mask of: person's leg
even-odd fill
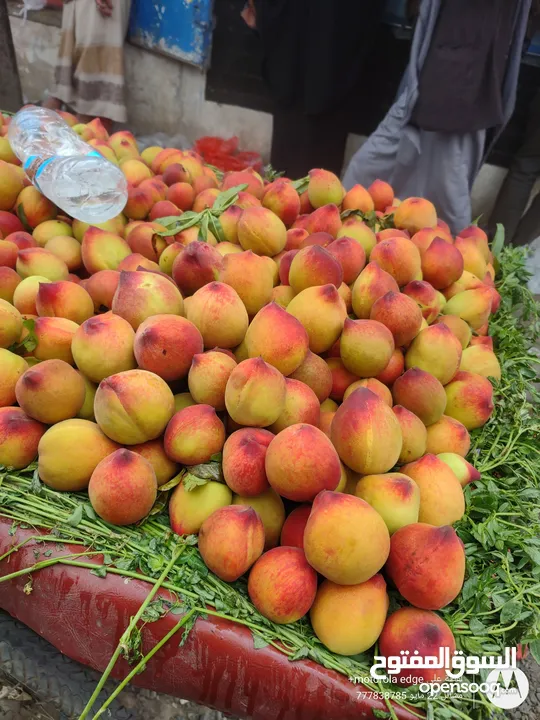
[[[527,211],[520,221],[512,241],[512,245],[521,246],[532,243],[540,234],[540,195],[536,195]]]
[[[511,243],[518,239],[518,233],[522,244],[526,241],[527,232],[537,215],[533,212],[522,228],[520,221],[527,205],[534,185],[540,174],[540,92],[538,92],[530,105],[525,141],[518,151],[497,197],[489,222],[490,227],[494,229],[498,222],[505,227],[506,242]]]

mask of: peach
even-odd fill
[[[354,312],[357,317],[361,319],[369,319],[373,305],[380,298],[389,292],[399,293],[399,289],[397,284],[393,277],[383,270],[376,264],[370,262],[362,271],[355,282],[352,291],[352,303]]]
[[[488,259],[481,248],[476,242],[475,238],[470,237],[466,237],[456,237],[454,248],[458,250],[462,256],[463,262],[463,268],[474,275],[479,279],[483,279],[486,273]]]
[[[51,252],[42,248],[32,247],[19,251],[15,269],[22,279],[35,275],[43,276],[52,281],[62,280],[66,280],[69,274],[68,268],[65,262]]]
[[[439,657],[442,648],[447,648],[451,659],[456,649],[455,639],[449,626],[437,615],[433,612],[412,607],[401,607],[388,617],[379,638],[379,651],[381,655],[386,657],[395,656],[404,653],[414,659],[414,655],[425,657],[432,656]],[[446,680],[446,671],[451,667],[433,668],[422,667],[417,669],[406,668],[393,675],[401,685],[406,685],[440,682]]]
[[[427,441],[427,429],[423,422],[414,413],[399,405],[393,406],[393,411],[400,425],[403,439],[402,448],[398,460],[399,465],[417,460],[425,454]]]
[[[309,201],[312,207],[316,209],[329,204],[340,205],[344,198],[345,193],[342,185],[339,179],[335,174],[323,169],[313,169],[308,172],[309,180],[307,190]]]
[[[246,505],[251,507],[255,510],[262,520],[265,532],[265,550],[271,549],[278,545],[281,531],[285,518],[285,511],[283,502],[281,498],[272,488],[269,488],[257,496],[251,496],[233,495],[232,505]]]
[[[94,304],[94,308],[96,312],[102,312],[111,308],[114,295],[118,286],[120,276],[119,272],[112,270],[101,270],[89,277],[86,283],[85,288],[92,299]]]
[[[250,193],[248,192],[239,191],[237,194],[237,199],[234,204],[239,207],[243,210],[249,208],[257,207],[261,207],[260,200]]]
[[[117,450],[118,446],[101,432],[97,424],[88,420],[80,419],[68,419],[57,423],[46,431],[40,440],[38,448],[39,456],[39,462],[38,469],[41,480],[50,487],[56,490],[75,492],[86,489],[92,474],[98,464],[105,458]]]
[[[19,281],[13,293],[13,304],[20,313],[27,315],[37,315],[36,300],[39,289],[42,284],[50,282],[47,278],[37,275],[33,275],[22,280],[17,276]]]
[[[20,276],[13,269],[6,267],[0,267],[0,299],[9,302],[10,304],[14,304],[14,295],[17,287],[22,282]]]
[[[16,210],[19,218],[25,227],[34,229],[41,223],[50,220],[55,219],[58,211],[55,205],[43,195],[33,186],[23,187],[16,200]]]
[[[426,426],[430,425],[438,421],[443,415],[446,405],[446,396],[444,388],[437,378],[425,371],[417,367],[412,367],[396,380],[392,389],[394,401],[419,417]]]
[[[6,191],[3,181],[3,174],[7,166],[8,181],[12,181],[17,174],[13,167],[5,163],[0,162],[0,196],[3,198],[0,200],[0,232],[5,236],[17,232],[24,232],[25,229],[18,217],[13,213],[1,209],[2,204],[7,199],[9,202],[9,191]],[[18,195],[23,186],[18,184],[16,179],[13,187],[17,190],[16,194]],[[15,171],[15,175],[11,174]],[[11,209],[12,205],[8,208]]]
[[[157,234],[161,231],[165,231],[165,227],[156,222],[141,222],[131,230],[126,238],[132,253],[137,253],[154,262],[157,263],[166,247],[167,247],[167,239]]]
[[[199,532],[199,549],[202,559],[211,571],[226,582],[233,582],[244,574],[262,554],[264,546],[264,529],[262,521],[253,508],[246,506],[231,506],[219,508],[203,522]]]
[[[477,344],[463,350],[461,362],[459,367],[460,371],[465,371],[475,373],[487,377],[493,377],[500,380],[501,376],[501,368],[498,360],[495,354],[487,345],[481,344]]]
[[[127,242],[118,235],[101,230],[95,227],[90,227],[84,234],[81,245],[82,261],[87,271],[91,274],[95,273],[101,270],[116,270],[120,262],[131,253],[131,249]]]
[[[356,585],[367,580],[380,570],[386,561],[390,548],[390,536],[384,520],[367,502],[351,495],[323,490],[315,499],[304,533],[304,549],[308,563],[327,579],[340,585]],[[362,532],[357,531],[361,526]]]
[[[421,264],[420,253],[414,244],[408,239],[400,237],[395,237],[382,241],[375,246],[371,252],[370,257],[370,262],[374,262],[383,270],[389,274],[395,279],[398,286],[402,287],[413,280],[417,279],[421,271]]]
[[[286,228],[281,219],[270,210],[263,207],[251,207],[244,210],[238,222],[238,237],[239,243],[244,250],[251,250],[260,255],[274,256],[284,249],[286,242]]]
[[[127,159],[124,163],[123,161],[121,168],[130,186],[137,187],[144,180],[153,177],[151,170],[148,167],[143,161],[135,159]]]
[[[420,501],[419,522],[437,526],[450,525],[461,519],[465,510],[465,502],[461,486],[455,474],[443,461],[433,454],[427,454],[418,460],[403,466],[400,471],[413,479],[420,488]]]
[[[221,214],[219,218],[219,222],[225,240],[233,244],[237,245],[239,244],[238,237],[238,222],[244,210],[236,205],[232,205]]]
[[[146,165],[150,167],[154,158],[164,149],[159,146],[152,146],[145,149],[141,152],[141,159]]]
[[[419,608],[426,610],[436,610],[446,606],[456,598],[463,586],[465,567],[465,552],[461,541],[451,526],[436,527],[420,522],[406,526],[395,532],[391,539],[391,546],[386,568],[387,575],[391,578],[401,595],[409,602]]]
[[[388,183],[380,179],[375,179],[367,189],[373,201],[374,209],[380,211],[384,211],[387,207],[392,206],[394,199],[394,192],[392,186]]]
[[[45,250],[49,251],[65,262],[70,272],[78,271],[82,264],[82,258],[81,247],[77,240],[70,236],[55,236],[48,240],[45,245]]]
[[[385,228],[387,229],[379,230],[376,234],[377,243],[389,239],[396,237],[403,237],[407,239],[411,239],[409,233],[404,230],[400,230],[393,228]]]
[[[411,240],[417,247],[422,257],[435,239],[443,240],[448,244],[452,244],[453,241],[451,235],[447,235],[442,229],[436,226],[435,228],[424,228],[412,235]]]
[[[91,129],[96,139],[104,141],[108,141],[109,135],[100,118],[97,117],[92,120],[86,124],[86,127]]]
[[[74,237],[81,243],[86,232],[90,227],[95,227],[106,232],[112,233],[123,237],[125,224],[125,218],[121,215],[104,222],[92,226],[87,223],[74,219],[72,225],[72,232]]]
[[[6,235],[5,240],[10,243],[16,246],[17,250],[26,249],[32,247],[39,247],[33,237],[29,233],[22,231],[16,231]],[[2,231],[0,228],[0,234]]]
[[[332,385],[330,393],[330,397],[335,400],[342,401],[346,391],[358,378],[358,376],[348,371],[340,358],[336,357],[333,357],[326,360],[327,365],[330,370],[332,377]]]
[[[272,433],[266,430],[253,428],[243,428],[232,433],[226,441],[223,450],[223,474],[226,482],[233,492],[245,497],[257,496],[269,489],[270,486],[266,477],[265,464],[266,449],[274,437]]]
[[[288,281],[296,294],[309,287],[332,284],[338,288],[343,278],[343,270],[338,260],[322,247],[313,245],[300,250],[293,257],[288,275]]]
[[[351,469],[362,474],[377,474],[387,472],[397,463],[402,447],[402,437],[400,425],[392,410],[376,395],[368,389],[360,388],[348,397],[337,411],[332,423],[331,434],[332,441],[342,461]]]
[[[309,347],[311,351],[318,354],[329,350],[341,333],[346,317],[346,307],[335,286],[331,284],[307,288],[294,297],[287,307],[287,311],[299,320],[307,332],[309,339]]]
[[[172,269],[175,261],[179,254],[184,251],[184,247],[181,243],[175,242],[166,247],[161,254],[159,258],[159,269],[164,273],[172,277]],[[222,243],[223,245],[227,243]]]
[[[465,270],[464,271],[458,280],[448,287],[444,289],[443,293],[447,300],[449,300],[456,295],[464,291],[486,287],[483,282],[471,273]]]
[[[433,288],[428,282],[415,280],[407,284],[403,289],[403,293],[415,301],[420,309],[423,317],[428,324],[432,324],[439,314],[446,301],[444,297]]]
[[[21,357],[4,348],[0,348],[0,407],[4,407],[14,405],[16,401],[15,388],[17,382],[19,378],[28,368],[28,363]]]
[[[7,301],[2,299],[0,302],[0,348],[7,348],[19,341],[23,328],[23,319],[19,311]]]
[[[16,264],[18,251],[18,247],[12,242],[0,239],[0,267],[8,267],[14,269]]]
[[[476,225],[472,225],[460,231],[457,237],[461,239],[474,240],[475,244],[481,249],[482,253],[486,260],[486,262],[490,262],[491,255],[489,247],[488,238],[486,232]]]
[[[23,189],[23,182],[19,175],[11,164],[0,159],[0,211],[9,211],[13,209],[15,204]]]
[[[204,521],[220,508],[231,505],[232,493],[224,483],[211,481],[204,485],[196,487],[187,492],[182,482],[176,487],[171,497],[169,505],[170,522],[172,530],[179,535],[189,535],[198,533]]]
[[[313,425],[318,428],[320,419],[320,404],[317,397],[311,388],[300,381],[292,379],[286,378],[286,392],[284,409],[278,418],[269,428],[270,431],[277,434],[289,426],[301,423]]]
[[[140,444],[130,446],[130,450],[142,456],[150,463],[154,470],[156,477],[158,487],[165,484],[177,474],[179,466],[166,455],[162,439],[156,439]]]
[[[437,455],[444,453],[454,453],[464,457],[468,454],[471,442],[467,428],[461,422],[444,414],[439,421],[430,426],[427,430],[427,437],[426,452]]]
[[[18,380],[15,387],[15,393],[18,404],[27,415],[40,422],[47,424],[52,424],[76,416],[83,404],[85,396],[85,385],[80,375],[69,365],[61,360],[53,359],[44,361],[25,371]]]
[[[462,487],[464,487],[470,483],[479,480],[481,476],[480,472],[474,468],[474,466],[468,462],[459,454],[448,452],[450,453],[441,453],[437,455],[437,458],[445,463],[454,473],[458,479]]]
[[[259,311],[249,326],[245,337],[246,349],[250,358],[261,357],[267,362],[275,367],[284,375],[289,375],[298,369],[307,357],[309,341],[308,336],[301,322],[275,303],[270,303]]]
[[[369,226],[357,217],[352,215],[345,219],[336,234],[337,240],[341,237],[350,237],[359,243],[363,248],[368,259],[370,254],[376,243],[376,236]]]
[[[311,510],[311,504],[305,504],[297,507],[288,515],[283,525],[281,533],[280,542],[281,546],[297,547],[303,550],[303,540],[304,532]]]
[[[348,317],[345,321],[340,344],[340,354],[346,369],[360,378],[376,376],[386,368],[394,350],[394,339],[390,330],[383,324],[374,320],[350,320]]]
[[[159,265],[138,253],[132,253],[122,260],[117,267],[117,272],[126,271],[132,272],[145,270],[149,270],[155,272],[159,272],[160,270]]]
[[[263,554],[252,567],[248,581],[248,591],[251,602],[262,615],[277,624],[286,624],[297,621],[308,612],[315,598],[317,587],[317,575],[307,562],[302,549],[290,547],[277,547]]]
[[[310,617],[313,629],[319,640],[332,652],[342,655],[353,655],[364,652],[375,643],[383,628],[389,604],[385,581],[381,574],[375,574],[373,577],[359,584],[344,586],[325,580],[320,586],[310,613]]]
[[[181,315],[183,311],[183,301],[182,296],[174,283],[165,276],[152,272],[137,272],[121,271],[117,289],[113,298],[112,310],[116,314],[128,321],[135,330],[148,318],[157,314],[166,315]]]
[[[472,331],[469,325],[459,317],[455,315],[443,315],[438,318],[437,322],[446,325],[451,330],[461,343],[462,349],[465,349],[471,341]]]
[[[191,295],[206,284],[218,279],[224,264],[221,255],[211,246],[203,242],[192,242],[175,259],[172,269],[172,276],[184,296]]]
[[[89,318],[76,330],[72,338],[71,349],[75,363],[84,375],[92,381],[97,383],[111,375],[121,372],[134,369],[136,365],[133,350],[135,334],[131,326],[120,317],[111,313],[107,313],[102,315]]]
[[[195,195],[197,195],[207,189],[214,188],[218,188],[218,183],[216,175],[206,166],[202,168],[204,174],[193,179],[191,187],[193,188]]]
[[[193,188],[188,182],[177,182],[170,185],[167,191],[166,200],[167,200],[183,211],[191,210],[195,197],[195,193]]]
[[[172,392],[163,380],[155,374],[143,370],[135,369],[114,374],[101,381],[95,396],[94,409],[95,418],[102,431],[113,440],[122,444],[134,445],[154,439],[162,434],[174,413],[174,398]]]
[[[237,292],[227,284],[219,282],[213,282],[198,290],[192,297],[189,305],[186,309],[186,316],[199,330],[203,338],[205,348],[221,347],[226,348],[233,348],[240,344],[244,338],[248,327],[248,315],[244,305]]]
[[[404,356],[402,351],[397,347],[392,354],[390,360],[384,370],[375,377],[384,384],[390,386],[402,373],[404,369]]]
[[[257,427],[264,427],[270,425],[277,420],[285,406],[286,385],[283,375],[274,367],[264,361],[261,357],[241,361],[233,370],[228,380],[225,391],[225,402],[228,413],[235,422],[241,425]]]
[[[280,258],[278,270],[279,274],[279,279],[282,284],[289,287],[289,279],[290,269],[292,262],[295,257],[300,251],[298,248],[293,250],[285,251]],[[293,297],[295,293],[296,294],[293,289]]]
[[[338,292],[346,307],[347,314],[352,314],[352,292],[349,286],[342,282],[338,288]]]
[[[248,186],[244,191],[260,199],[263,197],[264,191],[264,185],[259,174],[254,171],[250,168],[242,171],[235,171],[226,173],[222,183],[222,190],[225,191],[237,186],[246,184]]]
[[[225,429],[222,422],[217,416],[214,408],[205,404],[189,406],[174,414],[165,431],[164,442],[165,451],[168,457],[177,462],[187,465],[196,465],[202,463],[209,462],[212,455],[221,452],[225,439]]]
[[[46,426],[30,417],[20,407],[0,407],[0,465],[17,469],[21,469],[26,467],[35,460],[38,452],[38,444],[46,429]]]
[[[355,495],[368,503],[373,509],[377,511],[384,521],[391,535],[402,527],[418,521],[420,502],[420,491],[415,481],[400,472],[376,475],[366,475],[359,480],[356,487]]]
[[[281,179],[278,179],[266,186],[262,200],[263,207],[269,209],[280,218],[286,227],[290,227],[297,217],[300,210],[300,198],[292,183]]]
[[[370,319],[386,326],[393,336],[396,347],[407,346],[418,334],[421,328],[422,320],[422,313],[416,302],[408,296],[402,293],[391,291],[374,301],[370,314]]]
[[[154,204],[148,215],[148,220],[151,222],[159,222],[160,219],[172,216],[180,216],[183,212],[173,203],[166,200],[160,200]]]
[[[434,228],[437,223],[437,215],[434,205],[428,200],[424,198],[412,197],[403,200],[394,212],[394,223],[396,228],[408,230],[413,235],[423,228]]]
[[[226,256],[222,261],[222,271],[219,279],[223,283],[233,288],[243,302],[249,316],[255,315],[265,305],[270,302],[272,294],[274,269],[267,260],[251,251],[245,251]]]
[[[310,235],[323,232],[328,234],[335,239],[342,224],[339,208],[334,204],[327,204],[313,211],[306,219],[305,228]]]
[[[37,344],[33,352],[34,356],[38,361],[56,359],[62,360],[71,365],[75,364],[72,352],[72,342],[74,335],[78,328],[77,324],[70,320],[65,318],[54,318],[45,317],[41,318],[36,318],[34,322],[34,332]]]
[[[88,488],[89,498],[93,508],[98,515],[107,522],[117,525],[128,525],[136,523],[148,515],[154,504],[157,494],[157,486],[156,475],[150,462],[140,455],[122,447],[109,455],[98,464],[91,477]]]
[[[32,236],[38,247],[44,247],[51,238],[59,236],[73,236],[71,225],[63,221],[55,219],[56,220],[48,220],[39,224],[33,231]]]
[[[79,324],[94,315],[94,303],[88,292],[79,285],[66,281],[60,281],[40,284],[36,298],[36,308],[39,315],[43,317],[58,317],[65,318]]]
[[[211,351],[204,353],[194,354],[188,376],[188,384],[190,393],[196,403],[209,405],[220,411],[225,410],[225,390],[227,382],[232,371],[237,365],[236,361],[224,353]]]
[[[287,239],[286,244],[284,250],[286,251],[296,249],[300,249],[301,244],[305,239],[309,237],[307,230],[298,227],[296,228],[290,228],[287,232]]]
[[[219,195],[220,191],[216,188],[207,188],[195,196],[193,204],[193,211],[198,213],[203,211],[204,209],[211,208]]]
[[[449,287],[461,277],[464,267],[463,258],[459,250],[455,246],[437,236],[423,254],[421,265],[423,279],[428,282],[436,289],[443,289]]]
[[[150,192],[154,203],[165,201],[167,190],[167,185],[162,180],[157,177],[153,177],[153,178],[142,181],[138,189]],[[178,215],[178,210],[174,213]]]
[[[371,213],[375,208],[375,204],[374,199],[369,191],[360,184],[356,184],[346,193],[343,199],[342,207],[344,211],[349,210],[358,210],[364,213]]]
[[[97,390],[97,385],[91,381],[81,373],[80,373],[85,385],[85,399],[83,405],[77,414],[77,418],[88,420],[95,421],[93,409],[94,405],[95,394]]]
[[[286,427],[272,441],[267,450],[265,464],[268,481],[275,491],[288,499],[299,502],[312,501],[321,490],[334,490],[340,481],[341,470],[338,456],[330,441],[320,429],[309,424],[302,423]]]
[[[343,236],[330,243],[327,247],[328,252],[336,258],[342,267],[343,275],[343,282],[348,285],[352,284],[356,279],[364,267],[366,260],[366,255],[362,245],[352,238]]]
[[[189,183],[190,179],[189,173],[187,171],[180,162],[174,162],[167,165],[167,167],[163,169],[162,173],[163,182],[169,187],[178,182]],[[156,163],[156,170],[159,169]]]
[[[327,363],[317,355],[308,350],[304,360],[301,364],[290,376],[293,379],[301,381],[310,387],[314,392],[320,402],[325,401],[329,396],[332,389],[333,381],[332,373]]]
[[[456,315],[468,323],[473,330],[477,330],[487,323],[491,312],[492,296],[492,289],[486,286],[464,291],[455,295],[449,299],[443,309],[443,314],[448,315]]]
[[[366,388],[370,390],[382,400],[390,407],[393,405],[392,394],[387,386],[374,378],[370,378],[366,379],[358,380],[349,385],[343,396],[344,401],[358,388]]]
[[[460,370],[445,388],[447,399],[446,415],[462,423],[469,431],[483,426],[490,417],[494,409],[493,400],[493,389],[489,380],[483,376],[476,373]]]
[[[438,379],[445,386],[454,376],[458,369],[461,358],[461,346],[456,337],[446,325],[436,324],[420,331],[408,349],[405,356],[405,363],[407,368],[417,367],[430,373]]]

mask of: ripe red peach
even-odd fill
[[[343,210],[358,210],[364,213],[372,212],[375,208],[374,200],[370,193],[366,188],[359,184],[355,184],[344,196],[342,204]]]
[[[186,312],[187,317],[200,331],[206,348],[210,349],[214,347],[233,348],[239,345],[244,338],[248,327],[248,315],[244,305],[237,292],[227,284],[219,282],[213,282],[198,290],[192,297]]]
[[[301,364],[290,376],[293,379],[299,380],[309,386],[314,392],[321,403],[325,401],[329,396],[332,389],[333,380],[331,371],[327,363],[317,355],[308,350],[304,360]]]
[[[374,262],[382,269],[387,272],[395,279],[398,286],[402,287],[413,280],[417,279],[421,272],[421,266],[420,253],[414,244],[408,239],[400,237],[395,237],[378,243],[372,250],[370,256],[370,262]]]
[[[420,490],[420,501],[419,522],[426,523],[437,526],[450,525],[461,519],[465,510],[465,503],[461,486],[456,476],[450,468],[435,455],[427,454],[418,460],[403,466],[400,471],[413,479],[417,484]]]
[[[390,551],[386,565],[386,572],[404,598],[413,605],[424,610],[438,610],[452,602],[460,592],[464,581],[465,565],[465,555],[463,544],[451,526],[436,527],[420,522],[403,527],[392,536]]]
[[[346,391],[358,378],[358,376],[346,369],[346,367],[340,357],[332,357],[326,360],[327,365],[330,370],[332,377],[332,385],[330,393],[330,397],[335,400],[342,401]]]
[[[252,317],[271,301],[273,285],[273,274],[275,266],[269,259],[260,256],[251,251],[229,254],[223,260],[220,281],[233,288],[241,299],[250,317]]]
[[[437,320],[437,322],[445,325],[451,330],[461,343],[462,349],[465,349],[471,341],[472,337],[472,331],[470,326],[466,322],[456,315],[442,315]]]
[[[432,285],[425,281],[416,280],[407,284],[403,289],[403,293],[415,301],[420,309],[423,317],[428,324],[432,324],[439,315],[446,301],[443,295],[437,292]]]
[[[252,428],[243,428],[232,433],[226,441],[223,448],[223,473],[226,482],[233,492],[245,497],[257,496],[270,488],[265,469],[265,460],[267,448],[274,437],[272,433],[264,429]]]
[[[488,322],[491,313],[492,301],[492,289],[486,286],[464,291],[455,295],[449,299],[443,309],[443,314],[448,315],[456,315],[468,323],[473,330],[478,330]]]
[[[442,416],[446,407],[446,396],[444,388],[437,378],[425,371],[417,367],[412,367],[396,380],[393,386],[392,391],[395,403],[404,407],[415,414],[427,426],[437,422]]]
[[[343,273],[343,282],[349,285],[354,282],[364,267],[366,260],[366,255],[362,245],[352,238],[343,236],[330,243],[327,247],[328,252],[338,260],[341,265]]]
[[[135,334],[128,322],[110,312],[87,319],[80,327],[76,329],[72,339],[71,348],[76,365],[87,378],[96,383],[114,374],[136,368],[133,350]]]
[[[260,255],[274,256],[284,249],[286,242],[286,228],[281,219],[270,210],[263,207],[252,207],[244,210],[238,222],[238,235],[239,243],[245,251],[250,250]]]
[[[377,511],[384,521],[391,535],[402,527],[418,521],[420,502],[420,490],[414,480],[401,473],[390,473],[377,475],[366,475],[359,480],[354,494],[368,503],[373,509]]]
[[[394,339],[391,331],[383,324],[374,320],[350,320],[348,317],[345,321],[340,343],[340,355],[347,370],[360,378],[374,377],[386,368],[392,356],[394,349]]]
[[[313,244],[300,250],[294,256],[291,263],[288,276],[288,281],[296,294],[309,287],[318,286],[329,284],[339,287],[343,279],[343,270],[338,260],[324,248]]]
[[[329,350],[341,333],[346,317],[346,307],[335,286],[331,284],[307,288],[294,297],[286,309],[301,322],[308,334],[310,350],[315,353],[321,353]]]
[[[394,223],[397,228],[408,230],[412,235],[424,228],[432,228],[436,226],[437,222],[437,215],[434,205],[427,199],[415,197],[411,197],[402,201],[394,213]]]
[[[334,173],[323,169],[313,169],[308,172],[309,180],[307,190],[310,203],[316,209],[329,204],[340,205],[344,199],[345,193],[340,180]]]
[[[88,292],[79,285],[66,281],[61,281],[40,284],[36,297],[36,307],[38,314],[42,317],[59,317],[64,318],[80,324],[94,315],[94,303]]]
[[[117,289],[113,298],[112,311],[129,322],[135,331],[147,318],[160,314],[181,315],[183,311],[183,298],[175,284],[167,277],[158,273],[145,271],[139,272],[121,271]]]
[[[188,385],[190,393],[196,403],[209,405],[219,411],[225,410],[225,389],[230,375],[237,364],[235,360],[222,352],[211,351],[204,353],[194,354],[188,376]]]
[[[172,269],[172,276],[184,296],[191,295],[208,283],[218,280],[224,265],[222,256],[211,246],[203,242],[190,243],[175,259]]]
[[[427,442],[427,429],[423,422],[411,411],[400,405],[393,406],[393,411],[400,425],[403,439],[401,451],[398,460],[398,464],[401,465],[420,459],[426,452]]]
[[[386,385],[391,386],[396,379],[403,373],[404,367],[404,356],[402,351],[397,347],[392,354],[390,361],[383,371],[376,376],[378,380]]]
[[[357,217],[352,215],[345,219],[335,235],[338,239],[344,236],[352,238],[361,244],[368,259],[372,250],[375,246],[377,241],[376,236],[369,226]]]
[[[256,496],[233,495],[232,505],[246,505],[252,507],[258,514],[262,520],[265,532],[265,551],[278,545],[281,531],[285,518],[285,510],[282,498],[271,488],[268,489]]]
[[[393,336],[396,347],[407,346],[418,334],[421,328],[422,320],[422,313],[416,302],[411,298],[402,293],[391,291],[374,301],[370,314],[370,319],[386,326]]]
[[[14,295],[17,287],[22,282],[20,276],[13,269],[6,267],[0,267],[0,299],[8,302],[14,305]],[[48,279],[42,278],[46,281]]]
[[[87,271],[91,274],[98,272],[100,270],[116,270],[120,262],[132,252],[128,243],[120,236],[112,233],[104,231],[96,227],[90,227],[84,234],[81,247],[83,264]]]
[[[46,429],[46,425],[28,416],[20,407],[0,407],[0,465],[17,469],[21,469],[26,467],[35,460],[38,452],[38,444]]]
[[[347,388],[342,398],[346,400],[353,392],[359,388],[367,388],[375,394],[391,408],[393,404],[392,394],[387,386],[374,378],[368,378],[355,381]]]
[[[461,276],[464,268],[463,257],[459,251],[455,246],[437,236],[423,254],[421,263],[423,279],[428,282],[436,289],[441,290],[448,287],[458,280]]]
[[[40,361],[44,360],[57,359],[62,360],[71,365],[75,364],[72,352],[72,343],[74,335],[78,328],[77,323],[65,318],[39,317],[34,320],[34,326],[33,330],[37,344],[33,351],[33,356]]]
[[[62,280],[66,280],[69,274],[69,271],[66,263],[54,254],[43,248],[35,247],[31,247],[19,251],[15,269],[22,279],[35,275],[43,276],[52,281]]]
[[[312,507],[310,504],[304,504],[295,508],[287,517],[281,531],[280,543],[282,546],[297,547],[303,550],[303,538],[305,529]]]
[[[163,440],[159,438],[135,445],[131,445],[129,449],[145,458],[153,467],[156,477],[158,487],[166,483],[174,477],[178,471],[178,466],[174,461],[169,458],[165,452]]]
[[[373,200],[374,209],[380,211],[384,211],[386,207],[391,206],[394,200],[394,191],[390,184],[377,178],[367,189]]]
[[[468,454],[470,447],[471,441],[469,433],[467,429],[462,423],[444,414],[439,421],[430,426],[427,430],[427,437],[426,452],[436,455],[449,452],[458,454],[464,457]]]
[[[225,392],[225,402],[228,413],[235,422],[241,425],[257,427],[265,427],[275,422],[284,409],[286,392],[285,379],[281,373],[274,367],[260,357],[241,361],[233,370],[228,380]]]
[[[446,414],[462,423],[469,431],[484,425],[490,417],[494,409],[493,400],[493,388],[490,381],[483,376],[475,373],[460,370],[448,384],[445,388],[447,400]]]
[[[355,282],[352,291],[352,304],[355,315],[361,319],[369,319],[373,305],[380,298],[389,292],[399,293],[399,288],[393,277],[383,270],[376,264],[370,262],[362,271]]]
[[[297,217],[300,211],[300,198],[295,188],[290,182],[280,179],[278,179],[266,186],[262,200],[262,206],[269,209],[273,212],[282,220],[286,227],[290,227]]]
[[[320,419],[320,404],[317,397],[311,388],[300,381],[288,378],[286,378],[286,392],[284,408],[282,412],[277,419],[269,428],[270,431],[277,434],[289,426],[301,423],[308,424],[318,427]]]
[[[80,375],[69,365],[61,360],[53,359],[41,362],[25,371],[18,380],[15,387],[15,393],[18,404],[27,415],[42,423],[51,424],[73,417],[78,413],[83,404],[85,397],[85,385]]]
[[[262,308],[254,318],[248,328],[245,339],[248,356],[252,358],[259,357],[275,367],[285,376],[289,375],[298,369],[304,361],[309,350],[309,342],[308,335],[301,322],[275,303],[270,303]]]
[[[442,324],[434,324],[420,331],[414,339],[406,352],[405,361],[407,368],[417,367],[432,374],[440,381],[442,385],[446,385],[455,375],[460,363],[462,350],[460,342],[448,327]]]

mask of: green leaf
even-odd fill
[[[386,720],[391,717],[391,713],[389,711],[385,711],[377,708],[372,708],[372,713],[374,718],[380,719],[382,720]]]
[[[190,466],[188,471],[190,475],[194,475],[199,478],[219,482],[223,482],[222,467],[220,462],[210,462],[192,466]]]
[[[492,253],[498,260],[501,254],[504,245],[505,239],[505,229],[502,224],[498,223],[496,232],[493,239],[492,246]]]
[[[511,600],[502,607],[500,615],[500,620],[502,624],[512,623],[520,614],[522,611],[523,607],[521,602],[517,600]]]
[[[529,649],[531,654],[537,663],[538,664],[540,665],[540,638],[529,643]]]
[[[299,179],[293,182],[293,186],[298,193],[299,194],[301,194],[307,190],[309,183],[309,175],[307,176]]]
[[[84,512],[88,519],[91,520],[96,520],[96,514],[91,504],[85,502],[84,507]]]
[[[90,569],[90,574],[92,574],[100,578],[105,578],[107,575],[107,571],[106,567],[102,566],[95,566],[97,567],[91,570]]]
[[[79,504],[72,513],[67,519],[66,521],[69,525],[73,527],[77,527],[81,523],[83,516],[83,504]]]
[[[220,452],[212,455],[211,454],[210,461],[213,463],[221,463],[222,461],[222,453]]]
[[[149,513],[149,516],[159,515],[167,506],[168,502],[168,493],[159,493],[157,498],[152,508]]]
[[[481,213],[478,217],[473,220],[471,224],[473,226],[478,226],[478,224],[481,219],[483,215],[483,213]]]
[[[304,645],[292,655],[288,657],[291,662],[294,661],[307,658],[310,656],[310,647]]]
[[[185,491],[189,492],[193,490],[198,487],[202,486],[206,484],[210,481],[209,478],[201,478],[188,472],[184,476],[182,481]]]
[[[42,496],[45,494],[43,485],[40,480],[39,472],[37,468],[32,475],[32,480],[30,488],[30,492],[38,496]]]
[[[216,198],[211,208],[213,213],[217,215],[221,214],[226,209],[238,199],[238,193],[246,190],[248,186],[247,184],[240,184],[220,193]]]
[[[158,489],[159,492],[166,492],[174,488],[183,481],[181,480],[185,474],[185,470],[183,470],[166,483],[160,486]]]
[[[486,627],[479,619],[473,617],[469,624],[470,630],[477,635],[481,636],[485,633]]]
[[[263,638],[255,633],[253,633],[253,637],[254,649],[262,649],[266,647],[268,647],[269,643]]]

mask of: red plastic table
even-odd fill
[[[347,678],[307,660],[291,662],[275,648],[254,649],[251,632],[242,626],[217,618],[198,619],[183,646],[179,647],[181,630],[150,660],[145,671],[133,679],[136,685],[194,701],[240,717],[258,720],[344,720],[373,717],[372,708],[387,709],[383,700],[356,696],[360,686],[354,686]],[[104,670],[130,620],[148,594],[149,584],[111,574],[101,579],[84,569],[57,564],[33,574],[32,591],[26,595],[24,588],[30,578],[24,575],[0,585],[0,607],[41,635],[60,651],[72,659],[100,671]],[[31,541],[0,563],[0,577],[36,563],[33,549],[52,549],[52,556],[81,552],[80,546],[66,546],[61,550],[53,543],[48,545]],[[143,647],[146,653],[178,622],[178,616],[169,614],[159,620],[146,625],[143,632]],[[11,521],[0,517],[0,556],[36,532],[30,529],[19,529],[10,537]],[[119,660],[113,673],[115,678],[124,678],[130,670],[125,660]],[[395,710],[399,720],[415,720],[415,715],[397,706]],[[98,556],[86,561],[101,564],[102,558]],[[163,598],[171,598],[167,591],[161,591]]]

